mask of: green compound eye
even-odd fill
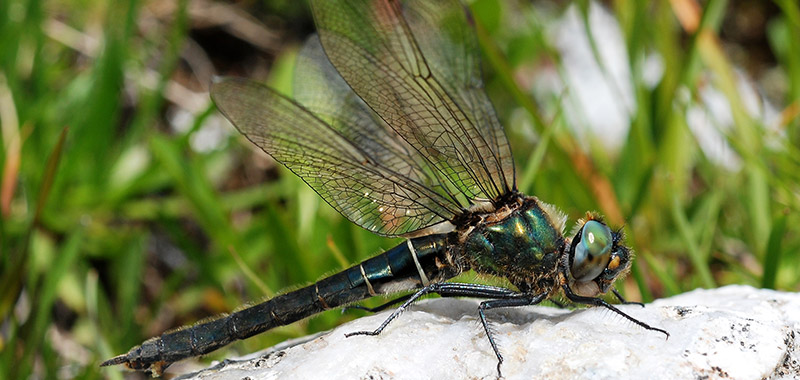
[[[592,280],[602,273],[608,264],[610,259],[612,244],[612,238],[610,229],[604,224],[590,219],[583,227],[577,245],[573,245],[574,249],[571,268],[572,275],[578,281],[588,281]]]

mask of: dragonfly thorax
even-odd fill
[[[461,254],[468,266],[479,273],[503,276],[523,292],[551,292],[557,285],[557,272],[560,259],[567,246],[562,232],[560,215],[553,215],[551,208],[534,197],[521,196],[506,203],[495,212],[481,216],[481,220],[464,235]]]
[[[505,277],[522,292],[539,293],[552,293],[566,283],[576,294],[591,297],[607,292],[618,277],[628,271],[632,253],[623,243],[624,238],[621,232],[609,230],[599,215],[589,214],[585,220],[580,220],[572,239],[566,239],[563,234],[564,217],[557,209],[532,197],[520,195],[505,202],[495,212],[473,215],[478,221],[467,229],[462,230],[460,255],[466,267],[473,268],[477,273],[496,275]]]

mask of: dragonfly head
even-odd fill
[[[570,286],[575,293],[583,296],[592,297],[607,292],[613,283],[619,276],[627,271],[630,265],[632,255],[630,249],[623,244],[624,237],[622,232],[613,231],[597,217],[591,217],[580,226],[580,228],[574,236],[569,247],[569,257]]]

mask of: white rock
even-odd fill
[[[697,290],[640,307],[635,305],[617,305],[621,310],[646,323],[667,330],[671,335],[667,340],[662,333],[645,330],[603,308],[568,310],[537,306],[490,311],[488,315],[505,360],[501,369],[506,379],[791,379],[800,378],[800,294],[755,289],[747,286],[728,286],[711,290]],[[259,354],[253,359],[226,361],[208,369],[182,377],[186,379],[489,379],[497,377],[496,360],[477,317],[477,301],[457,299],[434,299],[419,303],[399,317],[379,336],[344,337],[345,333],[375,328],[388,316],[387,312],[360,318],[303,343],[282,344]]]

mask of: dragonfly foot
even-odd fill
[[[348,333],[345,334],[345,337],[348,338],[354,336],[362,335],[371,336],[375,336],[379,335],[381,331],[377,330],[373,330],[375,331],[360,331]]]
[[[637,319],[625,313],[602,299],[594,297],[586,297],[575,294],[569,287],[568,285],[564,284],[562,288],[566,296],[570,301],[585,304],[604,307],[609,310],[614,312],[637,325],[647,330],[660,332],[665,334],[667,340],[670,335],[667,331],[659,328],[653,327],[648,324]],[[615,290],[615,294],[621,301],[626,302]]]
[[[497,369],[498,379],[500,379],[504,378],[501,371],[501,367],[503,362],[503,360],[502,356],[499,356],[498,359]]]

